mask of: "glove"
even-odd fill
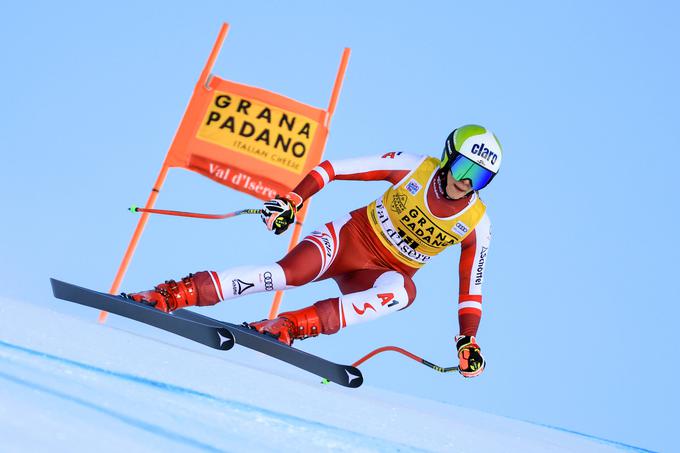
[[[474,336],[464,336],[460,335],[455,337],[458,354],[459,364],[459,373],[467,378],[475,377],[481,374],[485,367],[485,360],[481,353],[480,348],[477,343]]]
[[[288,229],[289,225],[295,222],[295,217],[297,212],[302,206],[302,198],[293,192],[291,192],[284,198],[277,196],[276,198],[264,203],[264,207],[261,216],[262,220],[265,224],[268,230],[273,231],[276,235],[280,235]]]

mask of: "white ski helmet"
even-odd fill
[[[459,181],[465,179],[471,180],[473,190],[479,190],[485,187],[499,171],[502,158],[502,147],[494,134],[481,125],[463,125],[456,129],[447,137],[440,164],[440,168],[450,171],[453,177]]]

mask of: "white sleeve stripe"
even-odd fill
[[[394,158],[384,157],[381,155],[368,156],[338,160],[334,160],[331,162],[336,176],[357,174],[374,171],[388,171],[392,170],[401,171],[410,171],[417,167],[420,162],[428,156],[408,154],[409,153],[395,153]]]
[[[475,308],[480,310],[481,312],[482,308],[482,304],[480,302],[472,301],[468,301],[464,302],[460,302],[458,305],[459,310],[466,308]]]
[[[470,286],[467,290],[467,293],[473,295],[482,295],[482,286],[484,279],[486,267],[487,256],[491,238],[490,234],[491,222],[486,212],[474,229],[475,239],[475,252],[473,264],[470,270],[469,278]]]
[[[326,171],[322,166],[318,166],[313,169],[321,176],[322,180],[323,178],[324,186],[328,184],[330,180],[330,177]]]

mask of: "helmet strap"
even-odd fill
[[[444,198],[450,200],[454,200],[448,196],[446,189],[447,183],[447,175],[449,171],[449,166],[447,165],[440,169],[439,169],[438,173],[436,177],[439,183],[439,186]]]

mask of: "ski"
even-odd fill
[[[205,325],[175,316],[173,313],[168,314],[145,305],[133,301],[124,297],[99,292],[54,279],[50,279],[54,297],[112,313],[150,325],[216,349],[225,350],[231,349],[234,344],[234,336],[228,329]]]
[[[338,364],[289,346],[268,335],[264,335],[244,325],[237,325],[211,318],[189,310],[179,310],[174,312],[176,316],[195,322],[213,326],[218,329],[225,328],[231,332],[235,339],[236,344],[258,351],[283,361],[341,385],[355,389],[363,384],[363,378],[361,371],[354,366]]]
[[[96,291],[50,278],[54,296],[59,299],[65,300],[123,316],[178,335],[216,349],[229,350],[235,343],[265,354],[341,385],[352,388],[359,387],[363,382],[362,372],[355,367],[338,364],[286,345],[271,337],[245,326],[225,322],[187,310],[178,310],[171,313],[166,313],[123,297]]]

